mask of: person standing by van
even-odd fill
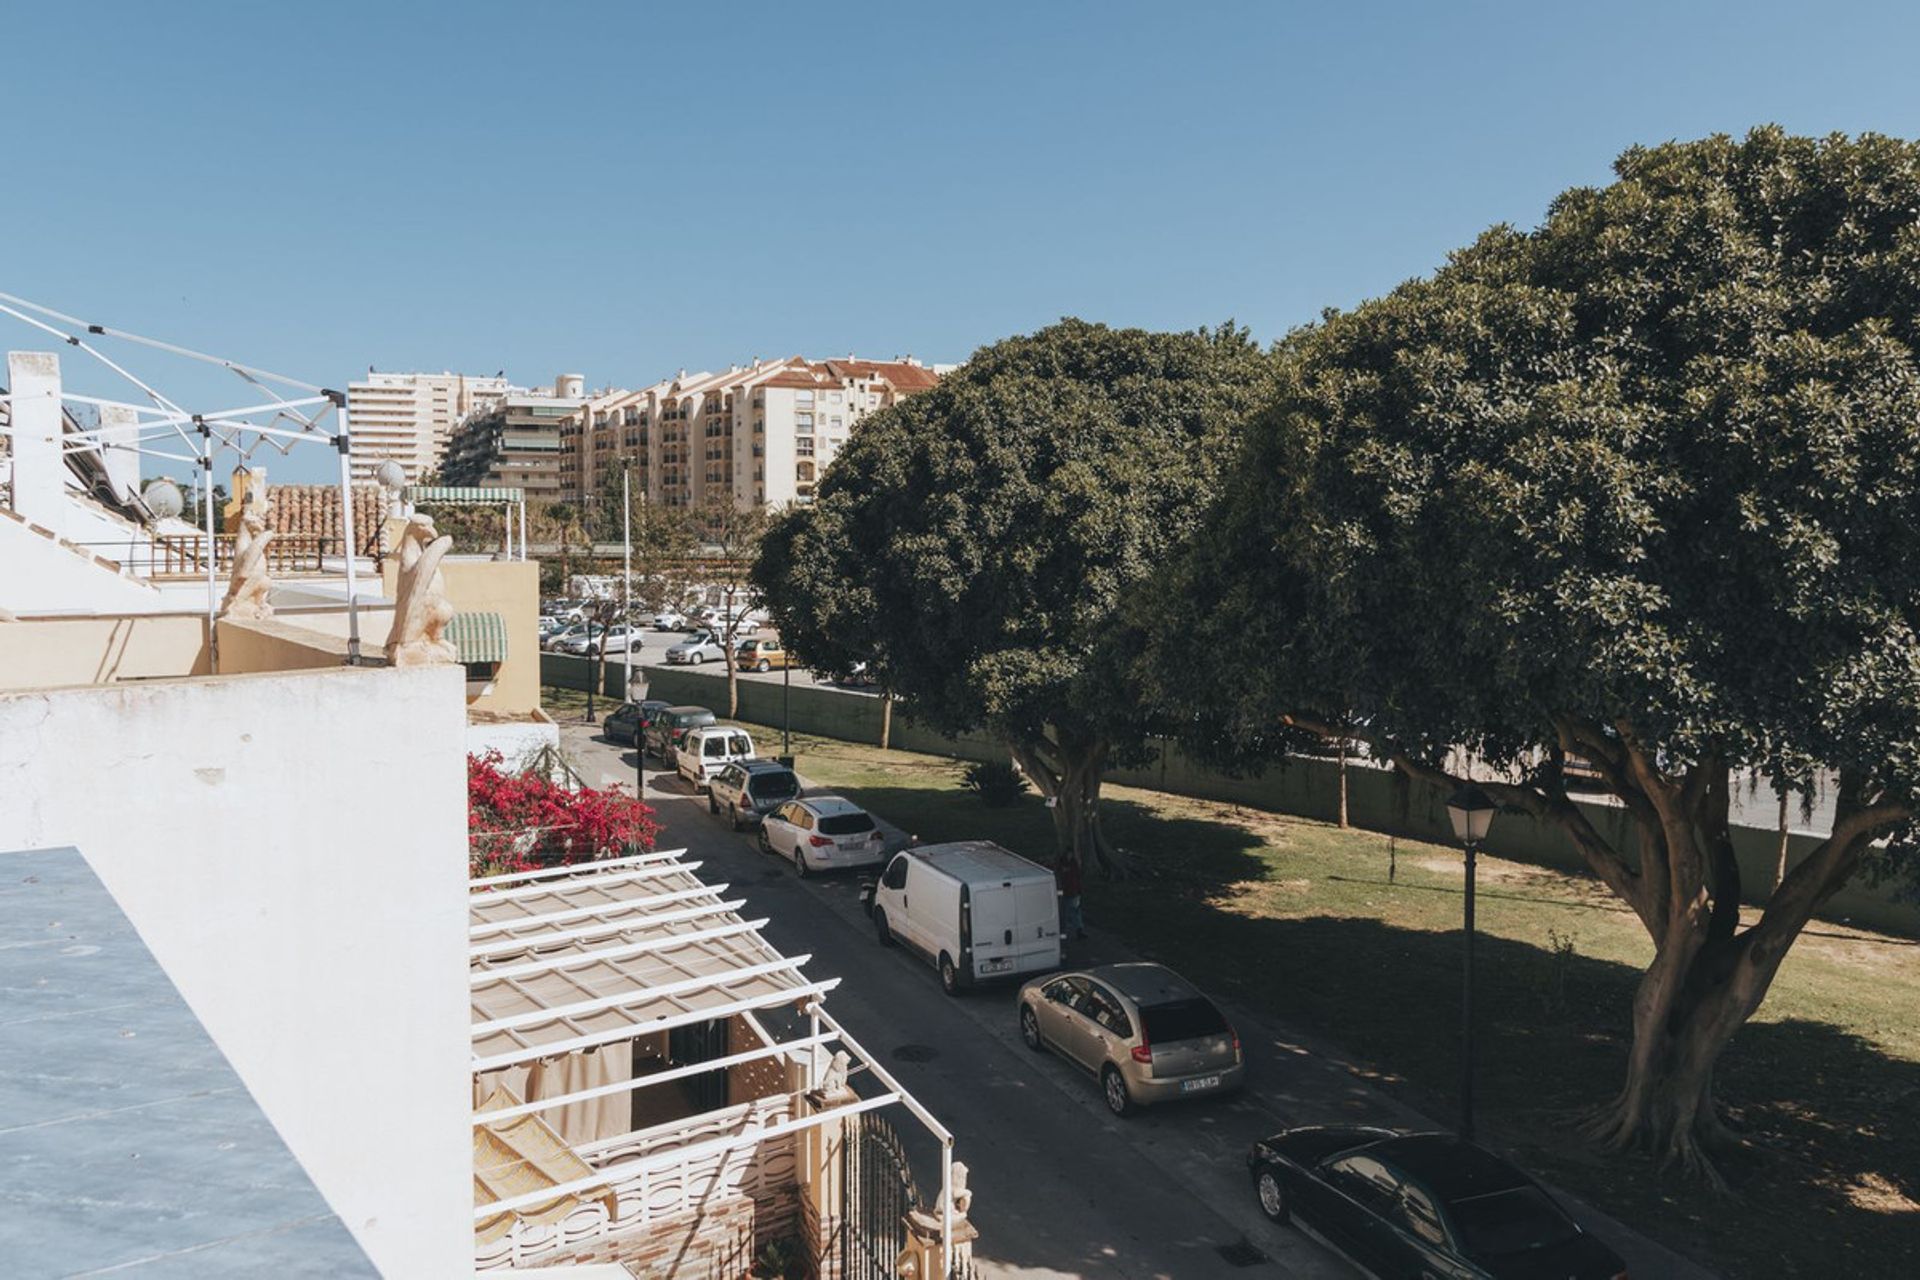
[[[1083,923],[1081,893],[1082,889],[1081,870],[1077,861],[1065,860],[1056,865],[1055,874],[1061,902],[1061,936],[1083,939],[1087,936]]]

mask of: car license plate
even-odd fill
[[[1208,1076],[1189,1079],[1182,1082],[1182,1092],[1195,1092],[1218,1087],[1221,1082],[1221,1078],[1218,1074]]]
[[[982,973],[995,973],[1011,971],[1013,963],[1011,958],[985,960],[979,963],[978,970]]]

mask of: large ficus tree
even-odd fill
[[[1280,723],[1353,725],[1410,775],[1446,787],[1448,748],[1466,747],[1511,781],[1485,787],[1497,800],[1565,831],[1594,873],[1638,915],[1656,949],[1636,995],[1627,1079],[1593,1126],[1607,1144],[1643,1143],[1715,1180],[1714,1062],[1757,1006],[1809,917],[1864,867],[1903,860],[1920,774],[1920,148],[1883,137],[1808,139],[1767,131],[1626,152],[1611,186],[1564,193],[1536,232],[1495,228],[1434,275],[1290,337],[1275,402],[1248,430],[1246,460],[1206,532],[1162,584],[1180,610],[1152,647],[1156,683],[1253,739]],[[1729,795],[1745,774],[1802,790],[1831,784],[1838,806],[1832,833],[1774,884],[1744,884],[1728,832]],[[1568,797],[1561,766],[1569,755],[1589,761],[1634,819],[1630,841],[1607,839]]]
[[[814,503],[785,513],[765,539],[755,578],[787,644],[813,666],[844,672],[860,661],[923,722],[953,734],[986,727],[997,734],[1050,803],[1063,857],[1115,864],[1099,826],[1098,803],[1103,768],[1144,751],[1145,717],[1129,679],[1138,640],[1121,607],[1198,521],[1235,452],[1238,424],[1271,390],[1271,360],[1237,327],[1166,335],[1070,321],[989,346],[929,390],[866,420],[821,480]]]

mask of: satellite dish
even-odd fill
[[[158,519],[178,517],[184,508],[184,499],[179,487],[170,479],[160,478],[149,483],[142,491],[142,499],[149,511]]]
[[[375,478],[382,487],[391,490],[398,490],[406,485],[406,475],[404,469],[395,461],[389,459],[380,463],[375,470]]]

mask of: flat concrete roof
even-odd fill
[[[0,1266],[10,1278],[88,1276],[110,1271],[144,1280],[178,1277],[375,1277],[379,1274],[318,1191],[80,853],[68,848],[0,853],[0,987],[8,996],[0,1021]],[[379,1160],[378,1135],[369,1134],[368,1160]]]

